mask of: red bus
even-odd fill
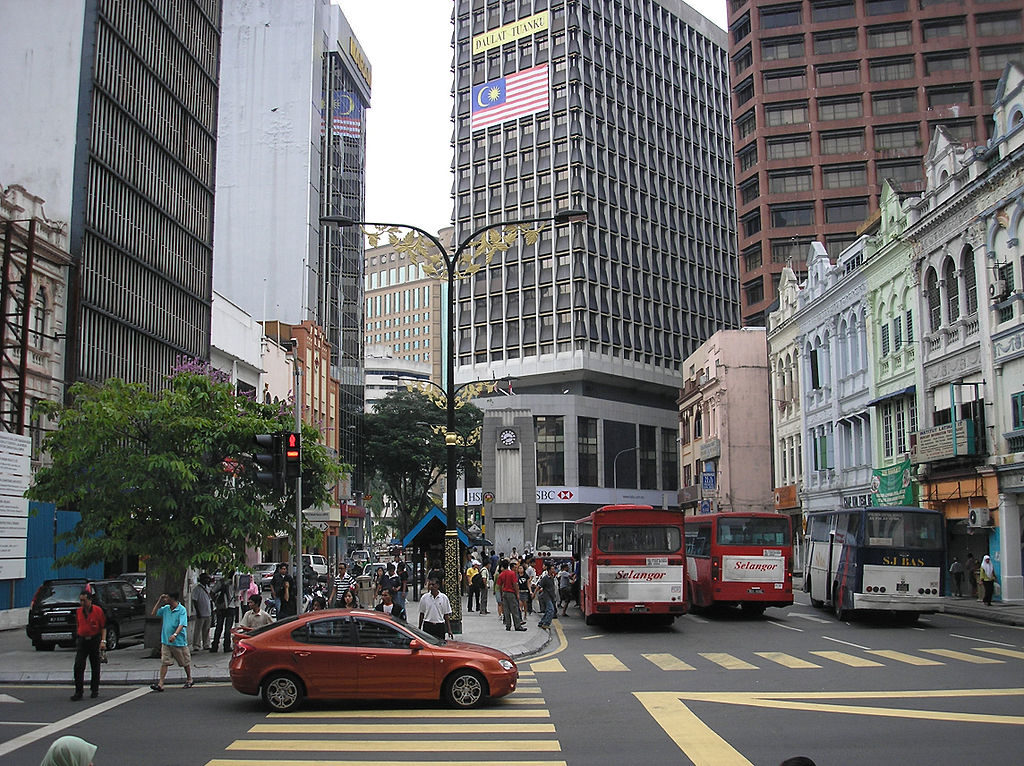
[[[629,505],[611,505],[599,508],[575,523],[575,551],[580,557],[580,602],[587,625],[593,625],[600,616],[625,615],[651,615],[668,625],[687,610],[683,515],[681,511],[655,510],[651,506]]]
[[[781,514],[733,512],[686,516],[685,531],[690,603],[695,607],[708,608],[716,605],[739,606],[744,612],[761,615],[768,606],[785,607],[793,604],[792,571],[792,535],[789,517]]]

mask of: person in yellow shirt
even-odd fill
[[[467,603],[467,612],[474,611],[474,602],[475,600],[479,609],[479,580],[478,576],[479,572],[479,564],[472,559],[466,571],[466,579],[468,596]]]

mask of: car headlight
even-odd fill
[[[513,662],[507,660],[501,659],[503,660],[499,660],[499,664],[504,670],[508,671],[513,670],[515,666]]]

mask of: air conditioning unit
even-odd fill
[[[1002,300],[1007,297],[1007,293],[1008,293],[1006,280],[994,280],[989,286],[989,296],[994,300]]]
[[[990,527],[990,509],[982,507],[983,508],[970,508],[968,516],[968,527]]]

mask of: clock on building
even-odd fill
[[[516,431],[510,428],[506,428],[501,431],[498,436],[499,445],[506,447],[512,447],[517,445],[518,441],[518,436]]]

